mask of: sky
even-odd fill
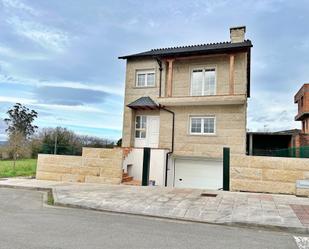
[[[213,0],[168,1],[108,0],[0,0],[0,119],[5,118],[7,110],[17,102],[37,111],[39,116],[35,123],[41,128],[61,126],[69,128],[79,134],[96,136],[116,140],[121,137],[125,72],[125,61],[119,60],[118,56],[144,51],[154,48],[199,44],[211,42],[229,41],[229,27],[243,25],[247,27],[246,38],[253,42],[251,68],[251,97],[248,101],[248,129],[252,131],[268,130],[273,131],[296,128],[300,128],[300,124],[294,120],[297,110],[292,98],[302,84],[309,81],[309,1],[253,0],[242,1],[236,0],[227,1]],[[0,140],[6,140],[5,124],[0,120]]]

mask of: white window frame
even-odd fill
[[[145,115],[136,115],[135,118],[135,126],[134,135],[135,139],[146,139],[147,135],[147,129],[146,131],[147,125],[147,116]],[[145,117],[145,127],[143,128],[139,127],[141,128],[137,128],[137,117],[140,117],[140,120],[142,120],[142,117]],[[144,131],[145,133],[145,137],[140,137],[142,136],[137,137],[136,135],[136,131],[142,131],[140,132]]]
[[[215,66],[205,66],[203,67],[195,67],[190,70],[190,96],[212,96],[216,95],[217,85],[217,67]],[[193,95],[192,91],[193,89],[192,84],[193,86],[193,72],[196,70],[202,70],[203,72],[203,79],[202,90],[202,94],[200,95]],[[215,78],[214,93],[212,94],[205,94],[205,71],[207,70],[214,70],[215,72]]]
[[[135,87],[139,88],[150,87],[155,87],[156,83],[156,74],[154,69],[149,69],[145,70],[136,70],[135,83]],[[138,85],[138,76],[142,74],[145,74],[145,84],[143,85]],[[154,74],[154,79],[153,84],[149,84],[148,81],[148,74]]]
[[[216,135],[216,117],[213,115],[191,115],[193,116],[189,116],[189,134],[192,135]],[[204,119],[206,118],[212,118],[214,121],[214,132],[212,133],[208,133],[204,132]],[[201,120],[201,132],[192,132],[192,119],[194,118],[200,118]]]

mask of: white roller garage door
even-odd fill
[[[175,159],[175,187],[188,188],[217,189],[222,188],[223,182],[223,164],[221,160],[204,160],[182,159]]]

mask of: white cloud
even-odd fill
[[[0,44],[0,55],[15,58],[13,59],[24,60],[46,60],[48,57],[44,55],[37,54],[33,54],[22,51],[23,52],[18,52],[8,47],[4,46]]]
[[[272,131],[277,131],[291,129],[300,128],[299,122],[294,121],[294,118],[297,113],[297,105],[293,105],[293,99],[290,93],[285,94],[275,95],[272,93],[268,93],[265,91],[259,91],[261,92],[256,92],[254,97],[249,100],[248,117],[248,128],[252,131],[260,131],[265,129]]]
[[[3,134],[0,134],[0,141],[4,141],[7,140],[7,135]]]
[[[36,102],[36,100],[24,98],[16,97],[14,97],[0,96],[0,103],[3,102],[15,103],[30,104],[35,104]]]
[[[63,87],[88,90],[101,91],[110,94],[118,95],[119,96],[123,96],[124,94],[124,89],[122,85],[121,87],[99,84],[88,84],[79,82],[65,81],[45,81],[24,77],[20,77],[10,76],[5,74],[1,74],[1,71],[0,73],[0,84],[3,83],[9,83],[25,85],[37,87],[47,86],[52,87]]]
[[[55,28],[40,24],[41,23],[30,21],[25,21],[15,16],[8,19],[7,21],[14,29],[17,34],[24,36],[38,44],[42,47],[46,49],[51,50],[58,52],[64,51],[68,46],[70,42],[69,34],[66,32]]]
[[[18,97],[14,97],[0,96],[0,102],[19,103],[30,105],[34,107],[39,107],[52,110],[64,111],[77,112],[92,112],[106,114],[106,112],[100,108],[90,106],[82,105],[72,106],[68,105],[50,104],[46,104],[38,103],[38,101],[33,99],[22,98]]]
[[[99,85],[93,85],[77,82],[40,82],[39,85],[41,86],[60,87],[64,87],[78,89],[91,90],[100,91],[104,92],[121,96],[123,96],[124,92],[124,91],[123,87],[118,87]]]
[[[29,14],[37,16],[38,14],[39,16],[39,12],[34,9],[28,5],[27,5],[20,1],[16,0],[2,0],[2,2],[5,8],[18,10],[29,13]]]

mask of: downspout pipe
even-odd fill
[[[168,166],[168,161],[169,157],[174,151],[174,141],[175,123],[175,113],[172,111],[168,109],[167,109],[163,106],[159,105],[159,109],[161,110],[161,109],[172,114],[172,142],[171,151],[168,152],[166,156],[165,174],[165,186],[167,186],[167,182]],[[162,95],[162,73],[163,69],[162,65],[162,61],[159,57],[155,57],[156,60],[159,66],[159,72],[160,70],[159,77],[159,99]]]
[[[162,60],[158,57],[155,58],[159,66],[159,72],[160,70],[159,77],[159,97],[161,97],[162,93],[161,95],[162,83],[162,70],[163,72],[162,64]]]
[[[165,187],[167,187],[167,183],[168,167],[168,160],[170,156],[174,151],[174,140],[175,124],[175,114],[174,112],[170,110],[165,108],[165,107],[160,105],[160,109],[161,109],[172,114],[172,144],[171,151],[168,152],[166,156],[165,175]]]

